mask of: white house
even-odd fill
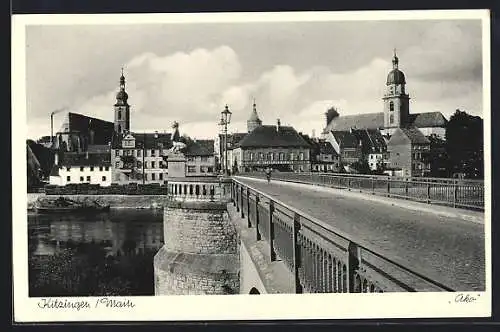
[[[51,185],[64,186],[68,184],[78,184],[82,183],[97,184],[101,186],[111,186],[111,172],[110,153],[70,153],[66,152],[60,157],[56,153],[56,160],[49,177],[49,182]]]

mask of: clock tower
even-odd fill
[[[120,89],[116,96],[116,102],[114,106],[114,129],[115,133],[122,135],[126,132],[130,131],[130,106],[128,103],[128,95],[125,90],[125,78],[123,74],[123,67],[122,69],[120,80]]]

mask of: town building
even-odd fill
[[[311,138],[307,135],[301,135],[309,144],[311,147],[310,155],[311,161],[311,171],[322,172],[338,172],[340,168],[340,157],[333,147],[329,141],[323,139],[317,138]]]
[[[57,153],[55,163],[49,175],[49,185],[64,186],[70,184],[83,184],[83,183],[103,186],[107,186],[111,185],[111,165],[109,152],[86,151],[85,153],[71,152]]]
[[[185,177],[196,176],[212,176],[216,175],[215,164],[214,140],[194,140],[187,142],[184,154],[186,157],[186,170]]]
[[[238,167],[238,172],[258,171],[270,167],[276,170],[285,171],[294,171],[299,172],[311,170],[311,166],[310,151],[311,147],[299,134],[292,126],[282,126],[279,118],[276,125],[262,125],[255,128],[242,139],[232,151],[232,159]]]
[[[333,148],[339,156],[339,165],[341,169],[347,171],[351,171],[349,166],[362,160],[362,143],[354,133],[352,129],[348,131],[331,131],[323,136],[325,141],[329,142]]]
[[[430,151],[430,142],[418,128],[412,127],[414,128],[396,128],[387,144],[388,154],[389,152],[389,162],[390,168],[394,173],[394,175],[415,177],[428,176],[430,172],[430,165],[429,161]]]
[[[371,129],[365,129],[359,130],[353,129],[352,132],[357,138],[360,142],[361,146],[361,161],[365,162],[368,164],[370,171],[380,171],[386,168],[388,164],[387,146],[385,140],[380,131]]]
[[[109,146],[112,140],[114,128],[114,123],[76,113],[68,112],[64,118],[62,126],[55,136],[53,148],[56,150],[63,152],[83,152],[87,151],[88,147],[92,145],[105,145]]]
[[[393,68],[387,76],[385,92],[383,98],[383,112],[360,114],[359,115],[339,116],[332,119],[327,124],[323,132],[325,134],[331,131],[347,131],[351,129],[363,129],[380,130],[384,136],[391,136],[397,128],[416,127],[426,136],[433,134],[441,138],[445,138],[446,127],[447,121],[441,112],[410,113],[409,104],[410,97],[406,90],[406,79],[405,75],[399,68],[399,59],[395,53],[392,60]]]

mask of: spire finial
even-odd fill
[[[123,76],[123,65],[121,68],[121,76]]]
[[[394,48],[394,55],[392,61],[393,65],[393,69],[398,69],[398,58],[396,54],[396,48]]]
[[[394,55],[394,57],[398,56],[396,54],[396,48],[393,49]]]

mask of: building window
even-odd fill
[[[121,120],[122,114],[122,113],[119,109],[118,114],[118,120]]]
[[[83,182],[84,181],[84,177],[82,176],[80,176],[80,182]]]
[[[268,155],[268,160],[273,161],[274,159],[274,154],[271,152],[269,152]]]
[[[66,170],[69,171],[71,170],[71,167],[66,167]]]
[[[300,161],[304,160],[304,154],[305,153],[301,152],[299,154],[299,160],[302,160]]]
[[[155,180],[155,173],[152,173],[151,176],[152,180]]]
[[[102,176],[102,182],[105,182],[106,180],[106,176]]]
[[[394,102],[391,101],[389,104],[389,111],[392,112],[394,111]]]
[[[140,157],[142,156],[141,151],[142,150],[137,150],[137,156]]]
[[[147,181],[148,179],[148,174],[146,173],[144,173],[144,180]]]
[[[280,152],[279,155],[279,160],[283,161],[284,159],[285,161],[285,157],[283,152]]]
[[[289,154],[289,159],[291,160],[295,160],[295,156],[293,152]]]
[[[210,166],[208,168],[208,173],[213,173],[213,168],[214,167]]]
[[[151,161],[151,168],[153,168],[154,170],[155,166],[155,161]]]
[[[391,113],[389,123],[392,124],[394,123],[394,115],[392,114]]]
[[[99,171],[103,171],[103,167],[101,166],[99,166]]]
[[[196,171],[196,167],[194,166],[188,166],[188,170],[187,168],[188,173],[195,173]]]
[[[67,182],[70,182],[71,181],[71,177],[69,176],[66,177]]]
[[[206,156],[202,156],[201,158],[201,162],[208,162],[208,157]]]
[[[152,149],[151,152],[151,156],[154,157],[155,157],[156,153],[155,154],[155,149]]]
[[[81,173],[82,172],[84,171],[84,167],[82,165],[80,168]]]
[[[204,166],[200,166],[200,173],[206,173],[206,169],[208,169]]]
[[[115,168],[119,168],[120,166],[120,162],[117,161],[115,164]]]
[[[89,176],[87,176],[86,180],[87,178],[87,182],[90,182],[91,181],[91,177]]]
[[[158,167],[161,168],[162,168],[163,164],[163,160],[162,162],[160,159]]]
[[[94,171],[94,167],[92,165],[90,168],[90,171]]]
[[[159,180],[163,180],[163,173],[159,173]]]
[[[146,168],[147,170],[147,161],[144,161],[143,165],[145,170]]]
[[[118,157],[119,155],[119,150],[115,150],[115,156]]]
[[[254,156],[253,152],[250,152],[249,157],[250,157],[250,161],[253,161],[254,160]]]

